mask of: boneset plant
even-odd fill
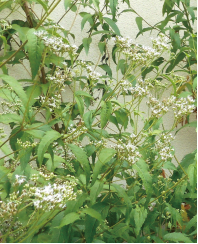
[[[193,85],[193,93],[181,93],[176,90],[177,80],[169,71],[164,72],[165,65],[176,68],[173,46],[168,36],[161,32],[152,42],[152,46],[139,45],[129,38],[122,36],[117,25],[120,3],[116,0],[95,1],[79,0],[55,0],[51,1],[37,0],[20,0],[12,1],[0,1],[0,10],[5,16],[0,22],[1,57],[0,62],[2,83],[0,88],[1,104],[0,148],[2,153],[0,160],[0,242],[130,242],[196,242],[196,151],[186,155],[180,163],[176,157],[172,142],[175,137],[175,128],[184,116],[190,116],[195,110],[195,81]],[[90,26],[89,31],[82,36],[81,45],[75,46],[75,35],[69,30],[58,23],[70,13],[74,12],[74,21],[77,16],[81,17],[81,29],[86,25]],[[100,35],[98,46],[100,55],[98,63],[94,64],[89,55],[89,49],[95,35]],[[59,4],[65,7],[65,14],[56,22],[49,17]],[[12,73],[12,65],[28,72],[29,76],[16,78]],[[172,115],[174,119],[170,127],[163,123],[163,117],[168,114]],[[127,7],[121,13],[134,11],[127,0],[123,0]],[[193,9],[184,0],[175,2],[187,6],[192,15]],[[22,13],[23,18],[10,19],[16,12]],[[196,74],[187,68],[188,74],[195,79]],[[35,12],[34,8],[39,6],[42,10],[40,15]],[[172,90],[169,96],[163,94],[168,88]],[[141,19],[139,15],[136,21],[139,27]],[[88,56],[82,59],[83,49]],[[165,1],[164,6],[169,6],[171,1]],[[154,68],[158,73],[149,73]],[[173,164],[173,159],[177,160],[178,165]],[[144,103],[144,111],[140,110]]]

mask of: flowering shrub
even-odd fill
[[[196,242],[196,150],[185,156],[180,163],[176,156],[173,142],[177,132],[176,128],[183,118],[187,118],[186,126],[194,126],[195,122],[190,123],[190,116],[196,111],[196,73],[191,67],[194,63],[194,49],[183,49],[187,58],[193,62],[187,67],[179,67],[191,77],[191,86],[186,85],[185,80],[176,69],[179,62],[173,53],[175,46],[173,34],[167,35],[163,30],[157,37],[152,39],[152,46],[139,45],[128,37],[122,36],[116,23],[120,14],[118,0],[107,0],[103,2],[92,0],[54,0],[50,1],[40,0],[2,0],[0,4],[1,13],[9,12],[8,16],[0,20],[0,44],[1,50],[0,65],[2,82],[0,88],[1,103],[0,118],[0,148],[2,153],[0,160],[0,238],[2,242],[132,242]],[[58,23],[71,12],[82,18],[81,29],[89,23],[90,27],[87,37],[82,36],[81,44],[77,46],[74,40],[74,34]],[[182,18],[187,34],[189,29],[185,21],[195,23],[194,10],[188,1],[171,1],[178,6],[182,5],[187,12],[181,16],[169,1],[164,1],[163,12],[176,13],[178,19]],[[89,54],[90,46],[95,35],[102,36],[98,42],[99,60],[95,65]],[[60,5],[65,7],[65,13],[57,23],[48,17]],[[24,69],[30,75],[25,78],[21,72],[17,78],[12,72],[12,66]],[[169,128],[163,121],[165,115],[174,117],[172,124]],[[141,33],[145,31],[142,27],[143,18],[138,15],[136,21]],[[14,19],[14,13],[19,10],[25,14],[25,19]],[[128,8],[121,12],[134,12],[128,0],[122,0]],[[191,27],[189,36],[195,42],[195,34]],[[39,6],[42,10],[40,16],[33,9]],[[88,56],[82,60],[83,49]],[[170,94],[164,93],[169,88]],[[169,69],[164,71],[167,64]],[[144,111],[140,110],[144,104]]]

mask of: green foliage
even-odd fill
[[[191,116],[196,110],[197,73],[195,68],[196,62],[196,35],[194,28],[196,21],[195,7],[190,5],[190,1],[173,0],[164,0],[162,10],[163,20],[153,26],[132,8],[129,0],[107,0],[103,1],[95,0],[55,0],[51,3],[46,0],[34,0],[20,1],[2,0],[0,4],[0,12],[5,18],[0,20],[0,47],[2,54],[0,58],[1,79],[0,92],[0,242],[55,243],[139,243],[196,242],[196,216],[197,155],[196,151],[186,154],[180,162],[176,156],[179,152],[175,152],[172,133],[176,135],[186,127],[196,127],[196,121],[191,121]],[[125,13],[133,15],[139,31],[137,37],[148,31],[158,31],[158,37],[152,41],[152,47],[137,45],[129,38],[122,37],[122,30],[119,26],[119,17]],[[66,12],[56,21],[49,19],[51,13],[62,7]],[[80,17],[80,32],[78,36],[72,33],[72,28]],[[163,121],[163,117],[172,113],[172,123],[168,127]],[[68,25],[67,16],[73,16],[72,25]],[[93,59],[91,49],[96,53],[97,60]],[[64,17],[66,21],[64,26],[59,24]],[[17,12],[22,13],[22,17],[15,18]],[[140,110],[144,104],[144,111]],[[165,93],[170,89],[170,94]]]

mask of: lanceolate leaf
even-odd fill
[[[92,38],[90,37],[86,38],[84,38],[83,41],[83,45],[85,49],[86,54],[88,54],[90,45],[92,41]]]
[[[52,131],[47,131],[47,132],[40,142],[38,148],[38,159],[40,166],[42,163],[42,159],[43,161],[44,154],[47,150],[47,149],[51,143],[61,137],[60,133],[59,133],[56,131],[50,130]]]
[[[64,5],[66,11],[71,4],[72,0],[64,0]]]
[[[132,211],[132,213],[135,223],[136,227],[135,228],[135,232],[136,236],[138,236],[142,226],[144,223],[147,216],[147,210],[142,207],[140,208],[138,205],[135,210],[134,208]]]
[[[84,113],[84,104],[83,99],[79,96],[75,96],[75,99],[78,106],[79,111],[81,115],[82,117]]]
[[[7,124],[14,122],[17,123],[21,123],[23,119],[19,115],[15,114],[4,114],[0,116],[0,123]]]
[[[105,17],[103,18],[108,25],[109,23],[109,25],[113,30],[115,33],[115,34],[120,36],[120,32],[118,27],[112,19]]]
[[[89,163],[86,152],[82,149],[75,145],[71,144],[68,145],[69,147],[72,151],[76,157],[77,159],[81,164],[86,174],[87,185],[89,183],[90,175],[90,168]]]
[[[163,239],[167,241],[182,242],[188,243],[192,243],[192,242],[189,237],[188,237],[184,234],[183,233],[173,232],[174,233],[169,233],[165,235],[164,235]]]
[[[115,19],[116,11],[117,3],[118,5],[118,0],[110,0],[110,6],[113,17],[114,21]]]
[[[148,166],[144,160],[140,159],[137,163],[133,165],[133,168],[136,169],[139,175],[143,182],[143,184],[148,195],[149,198],[152,192],[152,178],[150,174],[149,175],[149,170]]]
[[[87,97],[93,99],[94,99],[93,96],[92,96],[88,93],[84,91],[78,90],[80,91],[76,91],[75,94],[77,96],[82,96]]]
[[[102,101],[101,106],[101,115],[100,113],[101,121],[101,127],[104,128],[108,121],[112,112],[112,106],[110,101],[104,102],[106,101]]]
[[[80,215],[78,213],[72,212],[68,214],[62,219],[62,220],[60,224],[59,228],[66,225],[70,224],[74,222],[80,218]]]
[[[31,28],[27,33],[27,39],[28,41],[27,46],[29,58],[31,70],[32,72],[32,79],[34,79],[37,74],[41,63],[43,50],[44,50],[44,46],[43,44],[34,33],[35,31],[35,29]]]
[[[26,105],[27,106],[28,101],[27,96],[25,92],[19,82],[14,78],[10,76],[2,74],[1,76],[0,74],[0,78],[2,78],[5,82],[9,84],[16,93],[21,100],[25,108]]]
[[[116,152],[114,149],[109,148],[105,148],[103,149],[102,149],[99,155],[98,160],[95,165],[93,172],[93,175],[92,184],[94,184],[100,172],[100,170],[102,167],[104,165],[113,157]]]
[[[136,17],[136,21],[139,31],[142,32],[142,19],[143,21],[142,17]]]

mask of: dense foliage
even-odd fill
[[[196,242],[196,224],[197,216],[196,189],[197,179],[196,150],[185,156],[181,162],[177,159],[172,143],[178,130],[188,126],[196,127],[196,122],[190,120],[190,116],[196,112],[196,88],[197,84],[196,61],[196,34],[193,27],[196,20],[195,7],[191,6],[189,0],[164,0],[162,12],[164,19],[153,26],[132,8],[129,0],[50,0],[0,0],[0,12],[4,18],[0,19],[0,46],[1,50],[0,63],[1,73],[0,100],[0,148],[1,152],[0,163],[0,242],[89,242],[126,242],[133,243],[144,242]],[[157,33],[150,46],[141,45],[127,37],[123,37],[117,23],[119,16],[130,12],[136,15],[135,19],[139,30],[137,37],[147,31],[153,31]],[[67,18],[71,11],[75,18],[81,16],[82,36],[76,36],[68,29],[60,25],[60,21]],[[48,17],[60,5],[65,8],[65,14],[56,22]],[[94,40],[97,44],[99,58],[96,64],[91,59],[90,46]],[[172,124],[169,128],[163,121],[165,115],[172,117]],[[15,66],[19,71],[15,76],[12,70]],[[82,44],[75,46],[75,38]],[[89,30],[85,33],[83,29],[89,26]],[[120,11],[122,3],[126,8]],[[38,14],[35,9],[43,10]],[[170,94],[164,93],[169,88]]]

